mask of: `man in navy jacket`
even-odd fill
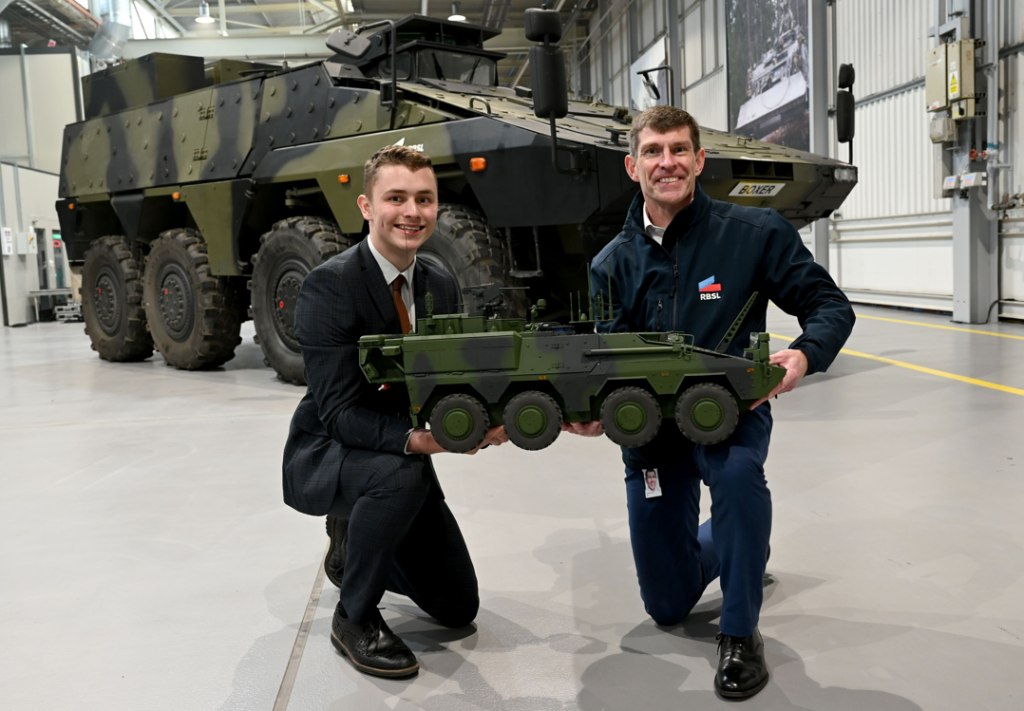
[[[694,335],[697,347],[714,348],[754,291],[760,292],[743,331],[766,331],[766,308],[769,300],[798,318],[804,333],[788,348],[772,355],[771,362],[785,367],[788,374],[772,395],[791,391],[805,375],[827,369],[852,331],[855,316],[846,297],[804,246],[796,230],[774,210],[745,207],[710,199],[695,181],[705,165],[698,124],[686,111],[661,105],[643,112],[632,124],[626,170],[642,189],[630,209],[622,232],[603,249],[591,266],[595,295],[608,287],[610,274],[614,321],[598,325],[601,331],[684,331]],[[675,427],[663,427],[654,441],[640,448],[623,448],[631,539],[642,597],[649,615],[660,625],[675,625],[685,618],[712,580],[720,576],[723,598],[719,640],[720,660],[714,683],[717,691],[727,698],[746,698],[759,692],[769,680],[758,624],[771,524],[771,499],[763,471],[773,422],[767,397],[743,415],[733,436],[718,445],[692,445]],[[710,487],[713,516],[698,527],[700,480]],[[644,471],[656,467],[663,495],[653,498],[645,497]],[[580,435],[600,435],[599,422],[564,426]],[[735,339],[726,352],[742,356],[744,339]]]

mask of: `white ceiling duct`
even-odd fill
[[[125,44],[130,37],[132,21],[131,12],[131,0],[91,0],[90,7],[93,14],[102,18],[102,26],[90,43],[89,50],[94,57],[101,59],[110,59],[119,57]]]

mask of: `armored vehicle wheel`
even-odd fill
[[[537,391],[527,391],[514,396],[507,405],[503,414],[503,421],[506,434],[515,445],[525,450],[534,451],[545,448],[554,442],[561,432],[562,414],[557,402],[547,394]]]
[[[92,243],[86,253],[82,276],[82,308],[86,333],[91,339],[92,347],[103,360],[119,362],[144,360],[153,354],[153,341],[146,327],[146,316],[142,305],[143,293],[141,270],[125,236],[112,235],[102,237]]]
[[[608,395],[601,407],[600,420],[605,433],[614,443],[627,447],[639,447],[652,441],[660,429],[662,419],[661,410],[653,395],[639,387],[628,386],[617,389]]]
[[[733,433],[738,423],[739,411],[736,401],[726,388],[713,383],[699,383],[685,390],[678,399],[675,414],[675,420],[682,434],[696,444],[710,445],[722,442]]]
[[[255,339],[263,351],[265,363],[276,371],[280,379],[300,385],[305,384],[302,356],[294,329],[294,314],[300,287],[306,275],[314,268],[352,245],[352,241],[341,234],[334,223],[314,217],[292,217],[276,223],[270,232],[261,236],[259,252],[252,259],[254,266],[252,279],[249,283],[252,300],[250,314],[255,323],[257,335]]]
[[[241,342],[240,333],[241,320],[235,288],[226,278],[213,276],[208,266],[207,247],[200,234],[193,229],[173,229],[163,233],[151,245],[144,276],[144,301],[148,324],[156,347],[168,364],[180,369],[193,370],[219,366],[233,358],[235,347]]]
[[[489,428],[489,418],[485,409],[477,399],[471,396],[462,394],[453,394],[442,398],[434,408],[429,419],[432,433],[436,442],[449,452],[464,453],[473,450],[483,442]]]
[[[480,213],[464,206],[451,204],[440,204],[438,211],[437,225],[434,234],[417,250],[417,257],[422,258],[443,269],[454,277],[461,293],[463,288],[489,285],[498,282],[508,286],[515,286],[515,280],[508,275],[511,268],[511,258],[506,243],[497,236]],[[523,318],[527,316],[529,303],[523,290],[510,290],[503,292],[506,308],[503,316],[511,318]],[[480,301],[478,297],[463,294],[466,310],[471,312],[479,308]]]

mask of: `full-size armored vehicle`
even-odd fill
[[[432,157],[440,187],[439,226],[419,254],[451,271],[462,289],[494,284],[529,286],[530,299],[544,297],[563,310],[557,294],[585,288],[585,263],[617,232],[636,189],[622,166],[632,114],[623,108],[565,100],[564,63],[560,86],[556,62],[533,68],[533,90],[499,88],[495,62],[504,55],[483,48],[495,29],[415,15],[350,32],[338,29],[326,43],[335,54],[329,59],[287,69],[223,60],[207,67],[200,58],[154,54],[109,68],[84,80],[86,120],[65,127],[58,210],[71,262],[82,267],[85,328],[101,358],[114,361],[142,360],[158,349],[168,364],[189,369],[218,366],[233,357],[242,322],[251,316],[266,361],[285,380],[303,382],[302,360],[293,327],[294,305],[305,274],[364,237],[365,226],[355,200],[363,188],[363,163],[381,146],[397,143],[418,147]],[[856,183],[856,170],[834,160],[706,130],[701,137],[708,156],[701,183],[710,196],[747,205],[773,207],[798,226],[835,211]],[[558,42],[558,17],[527,32],[530,41]],[[526,295],[510,298],[506,316],[525,316]],[[468,294],[465,307],[473,312],[480,304]],[[563,107],[550,105],[559,90]]]
[[[807,54],[807,44],[799,30],[794,28],[786,31],[779,37],[771,40],[772,44],[757,65],[751,69],[747,82],[747,99],[739,109],[735,130],[740,134],[756,136],[773,143],[789,143],[793,145],[807,145],[810,139],[806,132],[809,97]]]
[[[699,445],[724,441],[735,429],[740,415],[759,399],[766,397],[785,377],[785,369],[769,363],[768,333],[752,333],[743,358],[724,354],[756,297],[756,293],[715,350],[694,347],[692,336],[684,333],[576,333],[573,327],[535,321],[528,324],[522,319],[487,318],[462,314],[420,318],[414,335],[366,335],[359,340],[359,365],[372,384],[406,386],[414,424],[428,423],[436,441],[448,451],[463,453],[479,447],[491,426],[503,425],[511,442],[527,450],[541,450],[556,441],[563,423],[600,421],[607,436],[617,444],[636,448],[654,439],[665,418],[674,419],[682,434]]]

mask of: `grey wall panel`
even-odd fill
[[[924,87],[919,88],[860,107],[856,112],[857,123],[854,160],[859,170],[859,183],[841,208],[842,219],[859,219],[950,211],[949,199],[934,199],[931,181],[933,158],[933,147],[928,137],[929,116],[923,109]],[[846,158],[846,145],[840,147],[840,158]]]
[[[727,130],[728,117],[727,106],[726,72],[722,69],[706,77],[701,81],[687,89],[684,95],[684,108],[695,116],[700,126],[723,131]]]
[[[837,57],[839,63],[853,63],[856,71],[855,96],[865,96],[879,92],[923,76],[925,51],[933,42],[927,36],[927,28],[933,24],[933,0],[844,0],[836,3]]]

